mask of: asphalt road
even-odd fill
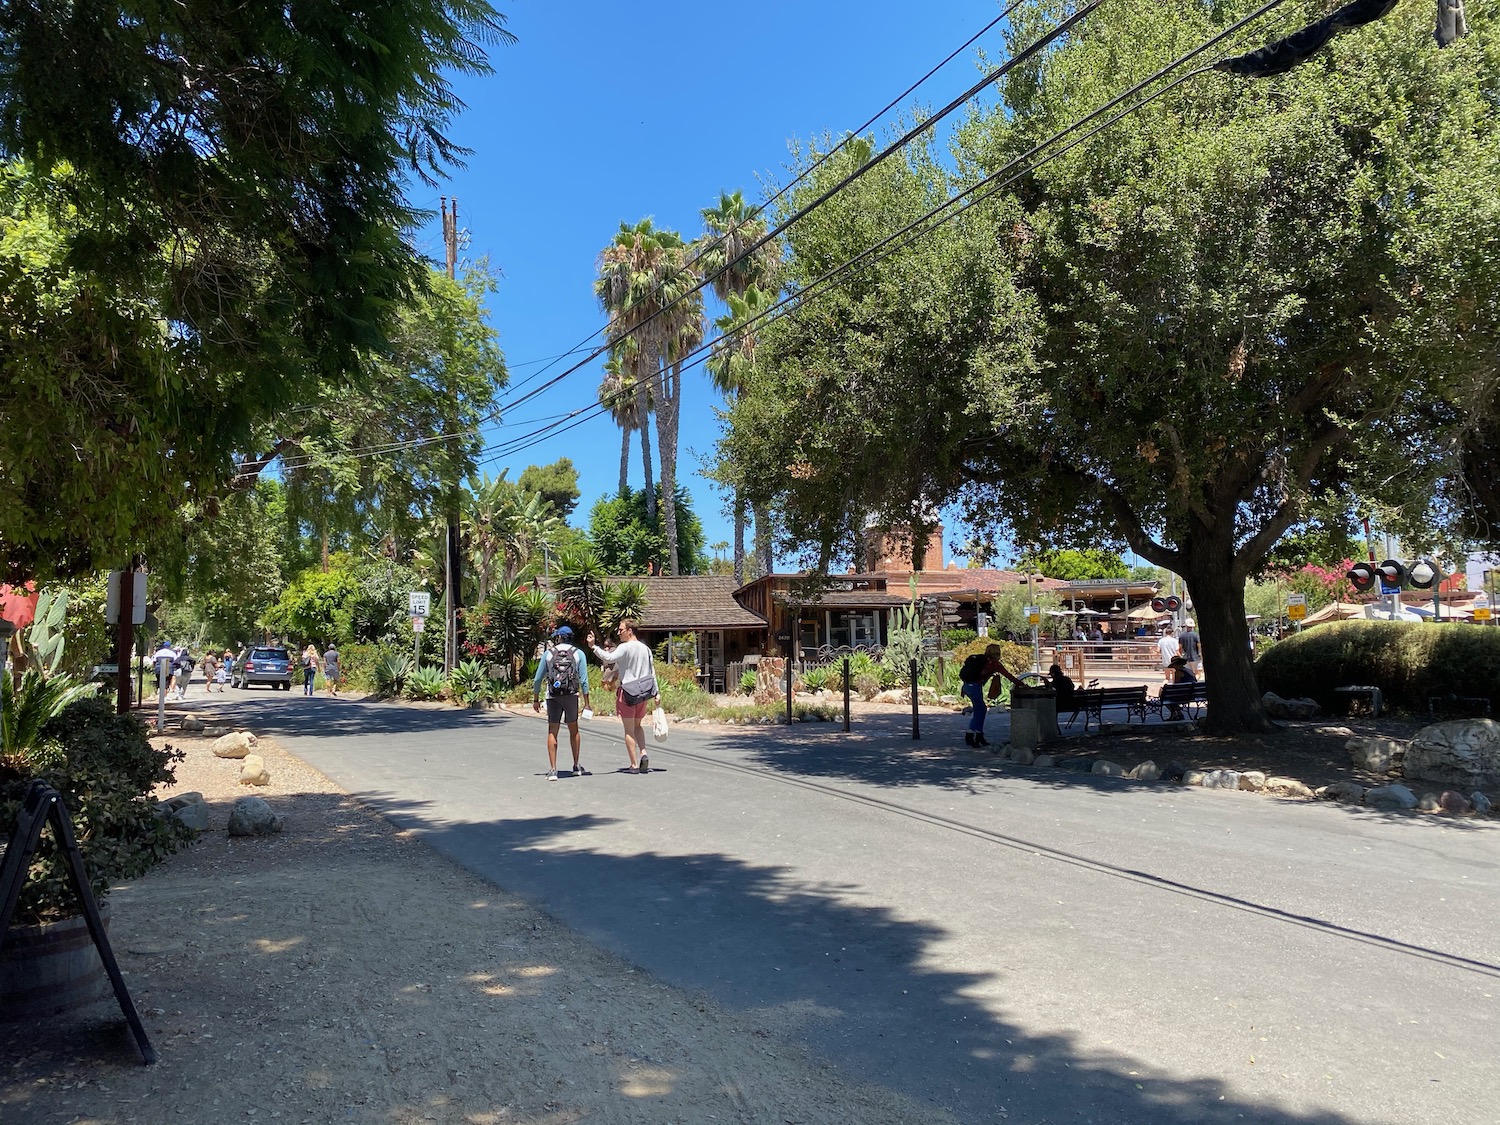
[[[885,1084],[970,1122],[1198,1123],[1491,1122],[1499,1119],[1500,826],[1133,783],[1060,771],[1002,769],[962,746],[959,717],[927,718],[921,743],[898,721],[865,723],[849,736],[824,723],[725,733],[684,726],[651,750],[652,774],[628,775],[617,721],[585,723],[585,777],[546,782],[542,723],[530,718],[244,691],[190,703],[232,710],[246,728],[276,734],[288,748],[459,863],[542,907],[591,939],[667,981],[760,1016],[768,1033],[803,1040],[858,1080]]]

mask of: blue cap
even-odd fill
[[[567,638],[572,638],[573,632],[568,625],[560,625],[554,632],[554,637]]]

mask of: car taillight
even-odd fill
[[[253,661],[247,663],[246,670],[249,671],[256,671],[256,666]]]

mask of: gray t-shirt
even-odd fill
[[[1181,654],[1189,663],[1196,663],[1199,659],[1200,638],[1196,631],[1189,629],[1180,634],[1178,638]]]

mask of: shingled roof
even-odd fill
[[[646,590],[646,612],[639,624],[642,630],[659,632],[668,631],[691,631],[701,629],[767,629],[768,622],[739,603],[733,595],[738,586],[732,576],[654,576],[619,579],[640,583]]]

